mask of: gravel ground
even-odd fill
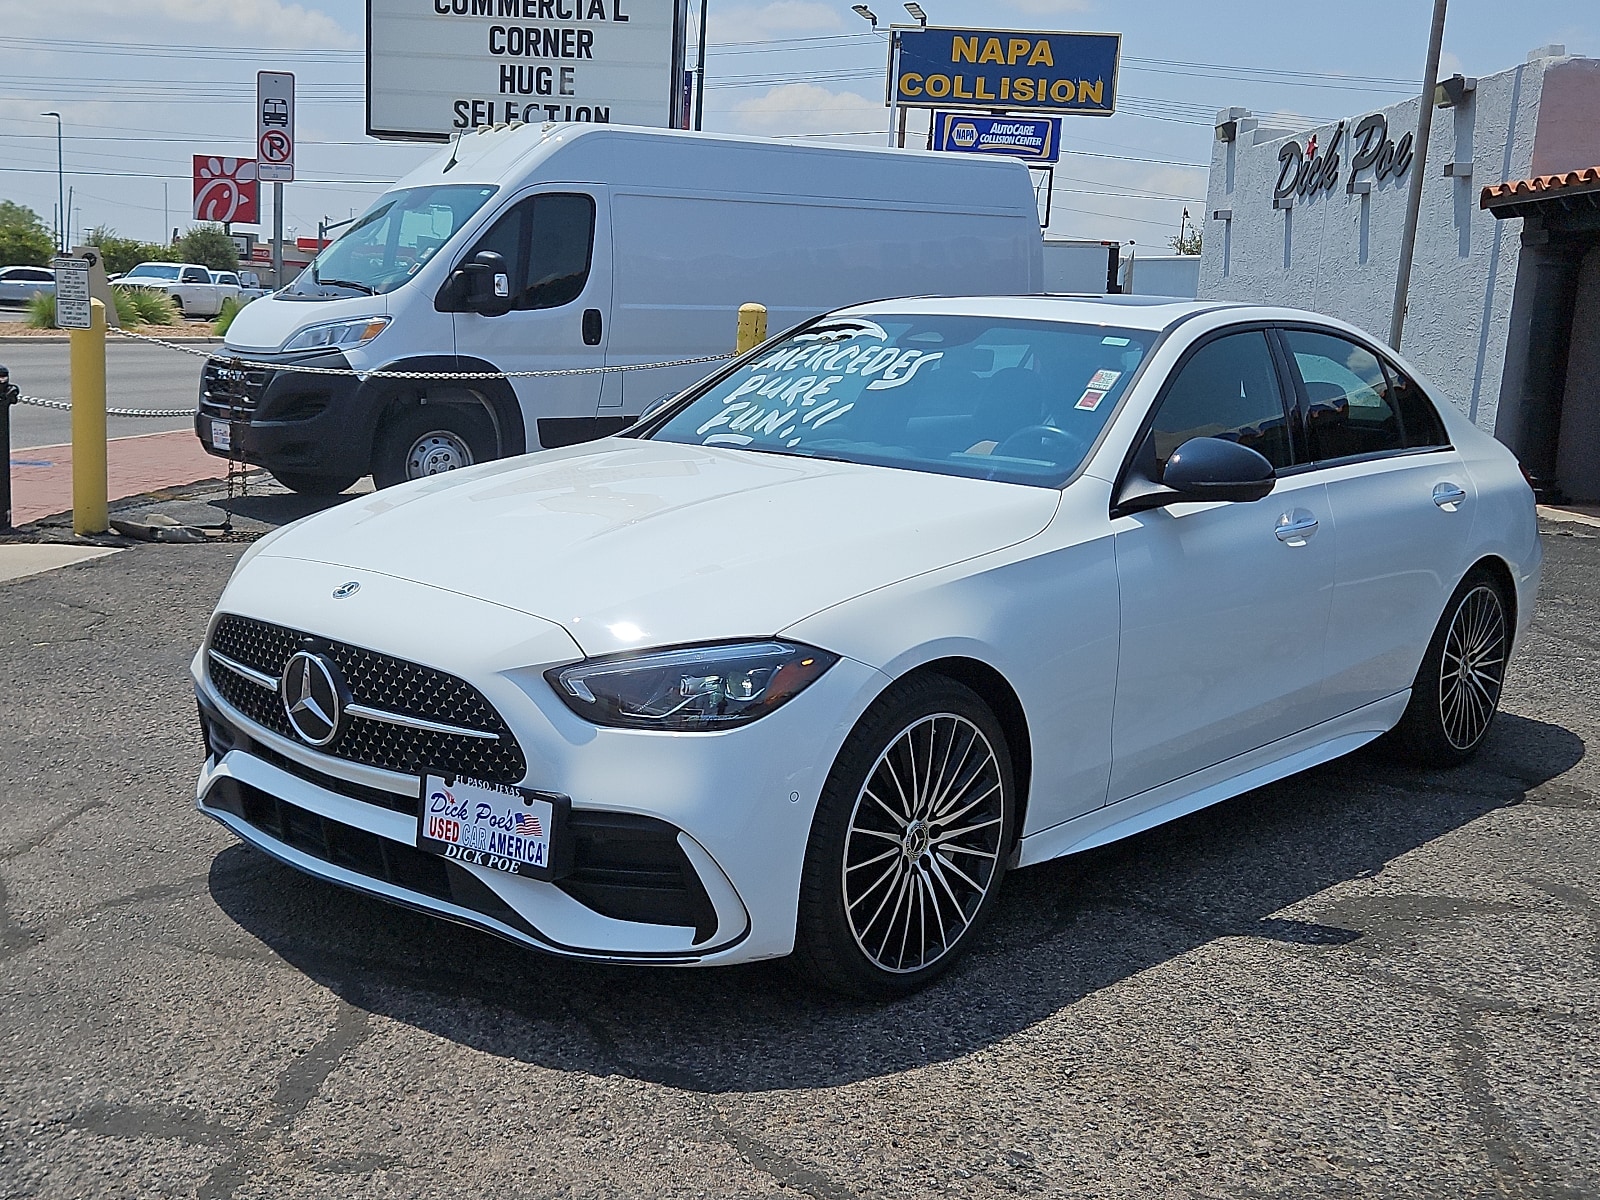
[[[192,808],[200,741],[185,669],[239,546],[149,546],[0,587],[0,1197],[11,1197],[876,1197],[1054,1195],[1079,1197],[1594,1196],[1600,1193],[1600,855],[1600,774],[1584,743],[1600,734],[1600,530],[1547,526],[1546,591],[1488,746],[1473,766],[1441,774],[1401,771],[1366,752],[1118,845],[1011,876],[981,946],[933,990],[894,1005],[859,1005],[812,993],[777,964],[713,971],[645,972],[556,961],[305,878],[241,846]]]

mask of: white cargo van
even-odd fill
[[[765,303],[773,333],[841,304],[908,294],[1017,294],[1042,288],[1041,239],[1029,174],[1022,162],[898,150],[831,147],[611,126],[555,124],[498,127],[472,132],[403,179],[287,287],[242,309],[202,376],[197,434],[211,453],[238,452],[298,491],[336,492],[370,471],[381,486],[483,460],[607,435],[624,427],[648,404],[710,373],[707,366],[462,382],[406,381],[286,372],[278,364],[418,371],[554,371],[659,362],[730,351],[740,303]]]

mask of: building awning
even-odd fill
[[[1482,189],[1479,206],[1501,219],[1535,214],[1552,215],[1579,212],[1600,212],[1600,165],[1577,171],[1541,176],[1489,186]]]

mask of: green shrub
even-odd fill
[[[57,328],[56,319],[55,300],[53,294],[35,293],[27,302],[25,322],[29,328],[44,329]]]
[[[210,223],[202,223],[194,226],[176,242],[173,248],[181,257],[180,261],[200,264],[217,271],[236,271],[239,265],[237,248],[222,225]]]
[[[229,296],[224,298],[218,315],[213,324],[213,333],[219,337],[224,337],[236,316],[243,306],[236,297]]]
[[[119,324],[124,328],[141,322],[136,303],[128,289],[113,287],[111,291]]]
[[[176,324],[178,319],[176,308],[168,295],[143,287],[130,287],[118,290],[126,293],[133,302],[136,323],[167,326]]]

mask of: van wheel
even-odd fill
[[[299,494],[314,496],[330,496],[342,493],[356,481],[356,476],[333,476],[291,471],[282,471],[274,470],[270,473],[284,486]]]
[[[483,410],[454,405],[424,404],[405,409],[381,428],[375,448],[372,472],[376,486],[382,488],[495,459],[497,443],[492,423]]]

